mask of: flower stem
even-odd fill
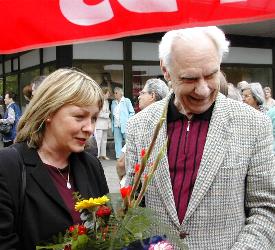
[[[166,118],[167,113],[168,105],[166,104],[163,111],[159,121],[158,122],[156,126],[154,131],[153,138],[146,153],[142,159],[141,162],[140,171],[137,172],[137,177],[135,177],[135,179],[132,190],[130,196],[130,200],[136,199],[135,198],[135,193],[139,185],[141,179],[142,173],[143,173],[147,162],[150,156],[156,141],[157,137],[162,126]],[[133,202],[129,203],[132,204],[132,203]]]

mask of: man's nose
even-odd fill
[[[210,91],[211,92],[209,87],[208,86],[207,82],[202,79],[203,80],[201,80],[196,84],[195,91],[196,95],[203,97],[208,97],[210,95]]]

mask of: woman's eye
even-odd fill
[[[75,116],[76,120],[82,120],[83,118],[83,116],[79,115],[77,115]]]

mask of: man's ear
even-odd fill
[[[167,82],[171,80],[170,77],[170,75],[168,71],[166,66],[163,65],[163,61],[161,59],[160,63],[160,67],[165,79]]]

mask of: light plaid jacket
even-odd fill
[[[177,234],[184,232],[188,234],[184,241],[188,244],[189,250],[196,249],[200,250],[245,249],[266,250],[275,249],[275,161],[272,151],[272,126],[269,118],[245,104],[229,99],[219,93],[217,98],[210,123],[205,146],[198,174],[184,220],[180,225],[175,206],[171,183],[167,155],[162,159],[160,163],[146,195],[146,205],[154,210],[161,221],[169,226],[172,231]],[[128,123],[126,140],[127,148],[126,156],[127,176],[127,183],[131,183],[134,163],[140,162],[140,153],[142,148],[147,148],[152,138],[154,128],[158,121],[165,106],[169,100],[170,96],[161,101],[154,103],[130,119]],[[157,153],[165,141],[167,133],[167,127],[165,123],[160,132],[149,162],[156,158]],[[163,227],[156,228],[156,233],[165,233]]]

